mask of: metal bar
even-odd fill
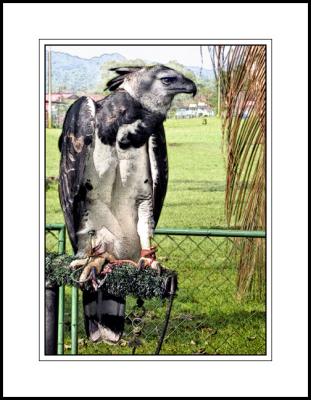
[[[254,231],[241,230],[225,229],[224,228],[218,229],[190,229],[168,228],[158,228],[155,230],[155,234],[163,235],[167,234],[174,235],[199,236],[232,237],[238,237],[261,238],[266,238],[266,232],[258,230]],[[64,228],[64,224],[47,224],[46,227],[47,230],[60,230]]]
[[[72,302],[71,313],[71,354],[77,354],[78,352],[78,288],[74,286],[72,286],[71,297]]]
[[[266,236],[265,231],[253,231],[221,229],[186,229],[164,228],[159,228],[155,230],[155,234],[162,235],[173,235],[196,236],[200,236],[223,237],[237,237],[258,238],[265,238]]]
[[[226,229],[187,229],[165,228],[159,228],[155,230],[155,234],[162,235],[199,236],[222,237],[234,237],[257,238],[266,238],[266,231],[250,231]],[[72,286],[71,313],[71,354],[77,354],[78,352],[78,288]],[[58,326],[57,349],[57,354],[64,354],[64,303],[65,289],[62,285],[59,289],[58,299],[59,297],[58,308]],[[59,230],[58,249],[58,254],[65,254],[66,234],[65,224],[46,224],[46,230]],[[156,350],[156,354],[159,354],[162,342]],[[167,325],[164,330],[164,333],[166,331]]]
[[[59,297],[58,310],[58,337],[57,354],[64,354],[64,302],[65,290],[64,286],[60,286],[59,289],[59,294],[58,299]],[[58,248],[58,253],[60,254],[64,254],[65,252],[65,227],[63,224],[59,231]]]
[[[64,286],[60,286],[59,289],[59,294],[58,299],[59,297],[58,310],[58,335],[57,350],[57,354],[59,355],[64,354]]]
[[[165,337],[169,322],[171,312],[174,298],[176,292],[177,286],[177,276],[178,275],[174,274],[170,277],[169,285],[170,284],[169,292],[169,296],[166,313],[165,321],[160,338],[159,339],[155,354],[157,355],[160,354],[161,348]]]
[[[66,249],[65,244],[66,240],[66,232],[64,224],[60,230],[59,229],[58,246],[58,253],[61,254],[65,254]]]
[[[155,353],[157,355],[159,355],[161,350],[165,335],[167,330],[171,312],[174,298],[174,294],[171,294],[168,300],[168,301],[165,320],[161,335],[159,339]]]
[[[65,226],[64,224],[58,223],[56,224],[46,224],[46,230],[62,230]]]

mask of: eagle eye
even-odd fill
[[[168,85],[177,81],[177,78],[175,77],[163,77],[165,78],[161,78],[161,80],[163,84]]]

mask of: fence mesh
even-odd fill
[[[213,237],[207,236],[194,236],[190,233],[186,235],[162,234],[155,235],[154,243],[157,247],[157,258],[165,267],[176,271],[178,275],[178,290],[174,302],[168,329],[160,354],[179,355],[195,355],[199,354],[216,355],[266,355],[266,320],[265,299],[260,300],[250,299],[246,301],[238,301],[236,294],[236,262],[242,242],[246,240],[255,240],[250,238]],[[153,299],[144,302],[145,313],[142,317],[142,309],[136,307],[136,299],[127,297],[125,330],[122,339],[118,345],[94,344],[87,340],[84,329],[81,291],[79,295],[78,348],[79,354],[132,354],[133,345],[137,346],[134,354],[154,354],[158,339],[163,326],[166,308],[166,300]],[[65,287],[64,327],[65,337],[65,352],[70,353],[71,295],[71,288]],[[59,249],[58,234],[48,229],[46,237],[46,251],[55,251]]]
[[[52,229],[46,229],[45,232],[45,244],[46,252],[59,252],[59,244],[60,236],[59,238],[60,230]]]

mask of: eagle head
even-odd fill
[[[197,88],[194,82],[175,70],[162,65],[156,65],[147,67],[125,67],[111,69],[119,75],[107,83],[108,90],[114,90],[119,87],[124,89],[134,98],[138,101],[147,109],[153,112],[157,112],[162,114],[166,114],[170,107],[173,99],[176,94],[183,93],[188,93],[196,96]]]

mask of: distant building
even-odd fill
[[[88,95],[90,97],[96,102],[104,98],[105,96],[106,95],[98,94],[92,94]]]
[[[184,108],[179,108],[181,109],[177,109],[175,113],[175,118],[191,118],[192,116],[192,111],[188,109]]]
[[[199,102],[197,106],[197,116],[199,117],[203,117],[214,116],[215,114],[214,110],[207,104],[203,102]]]
[[[51,96],[51,109],[52,127],[56,128],[60,128],[63,124],[64,118],[67,110],[72,103],[80,97],[76,94],[70,93],[52,93]],[[48,116],[49,96],[50,95],[46,94],[45,99],[45,105],[46,127],[48,122]]]
[[[69,93],[52,93],[51,96],[52,103],[59,103],[64,102],[67,100],[76,100],[79,96],[75,95],[77,94]],[[48,102],[49,95],[47,94],[46,93],[45,101]]]
[[[180,118],[188,118],[203,117],[214,116],[215,114],[214,110],[207,104],[202,102],[197,103],[199,104],[191,104],[187,107],[177,109],[175,113],[175,118],[179,119]]]
[[[73,93],[51,93],[52,111],[52,128],[61,128],[67,111],[70,105],[81,96]],[[48,122],[48,107],[49,97],[47,93],[45,96],[45,105],[46,123],[46,127]],[[90,97],[95,101],[103,99],[106,95],[98,94],[86,94]]]

